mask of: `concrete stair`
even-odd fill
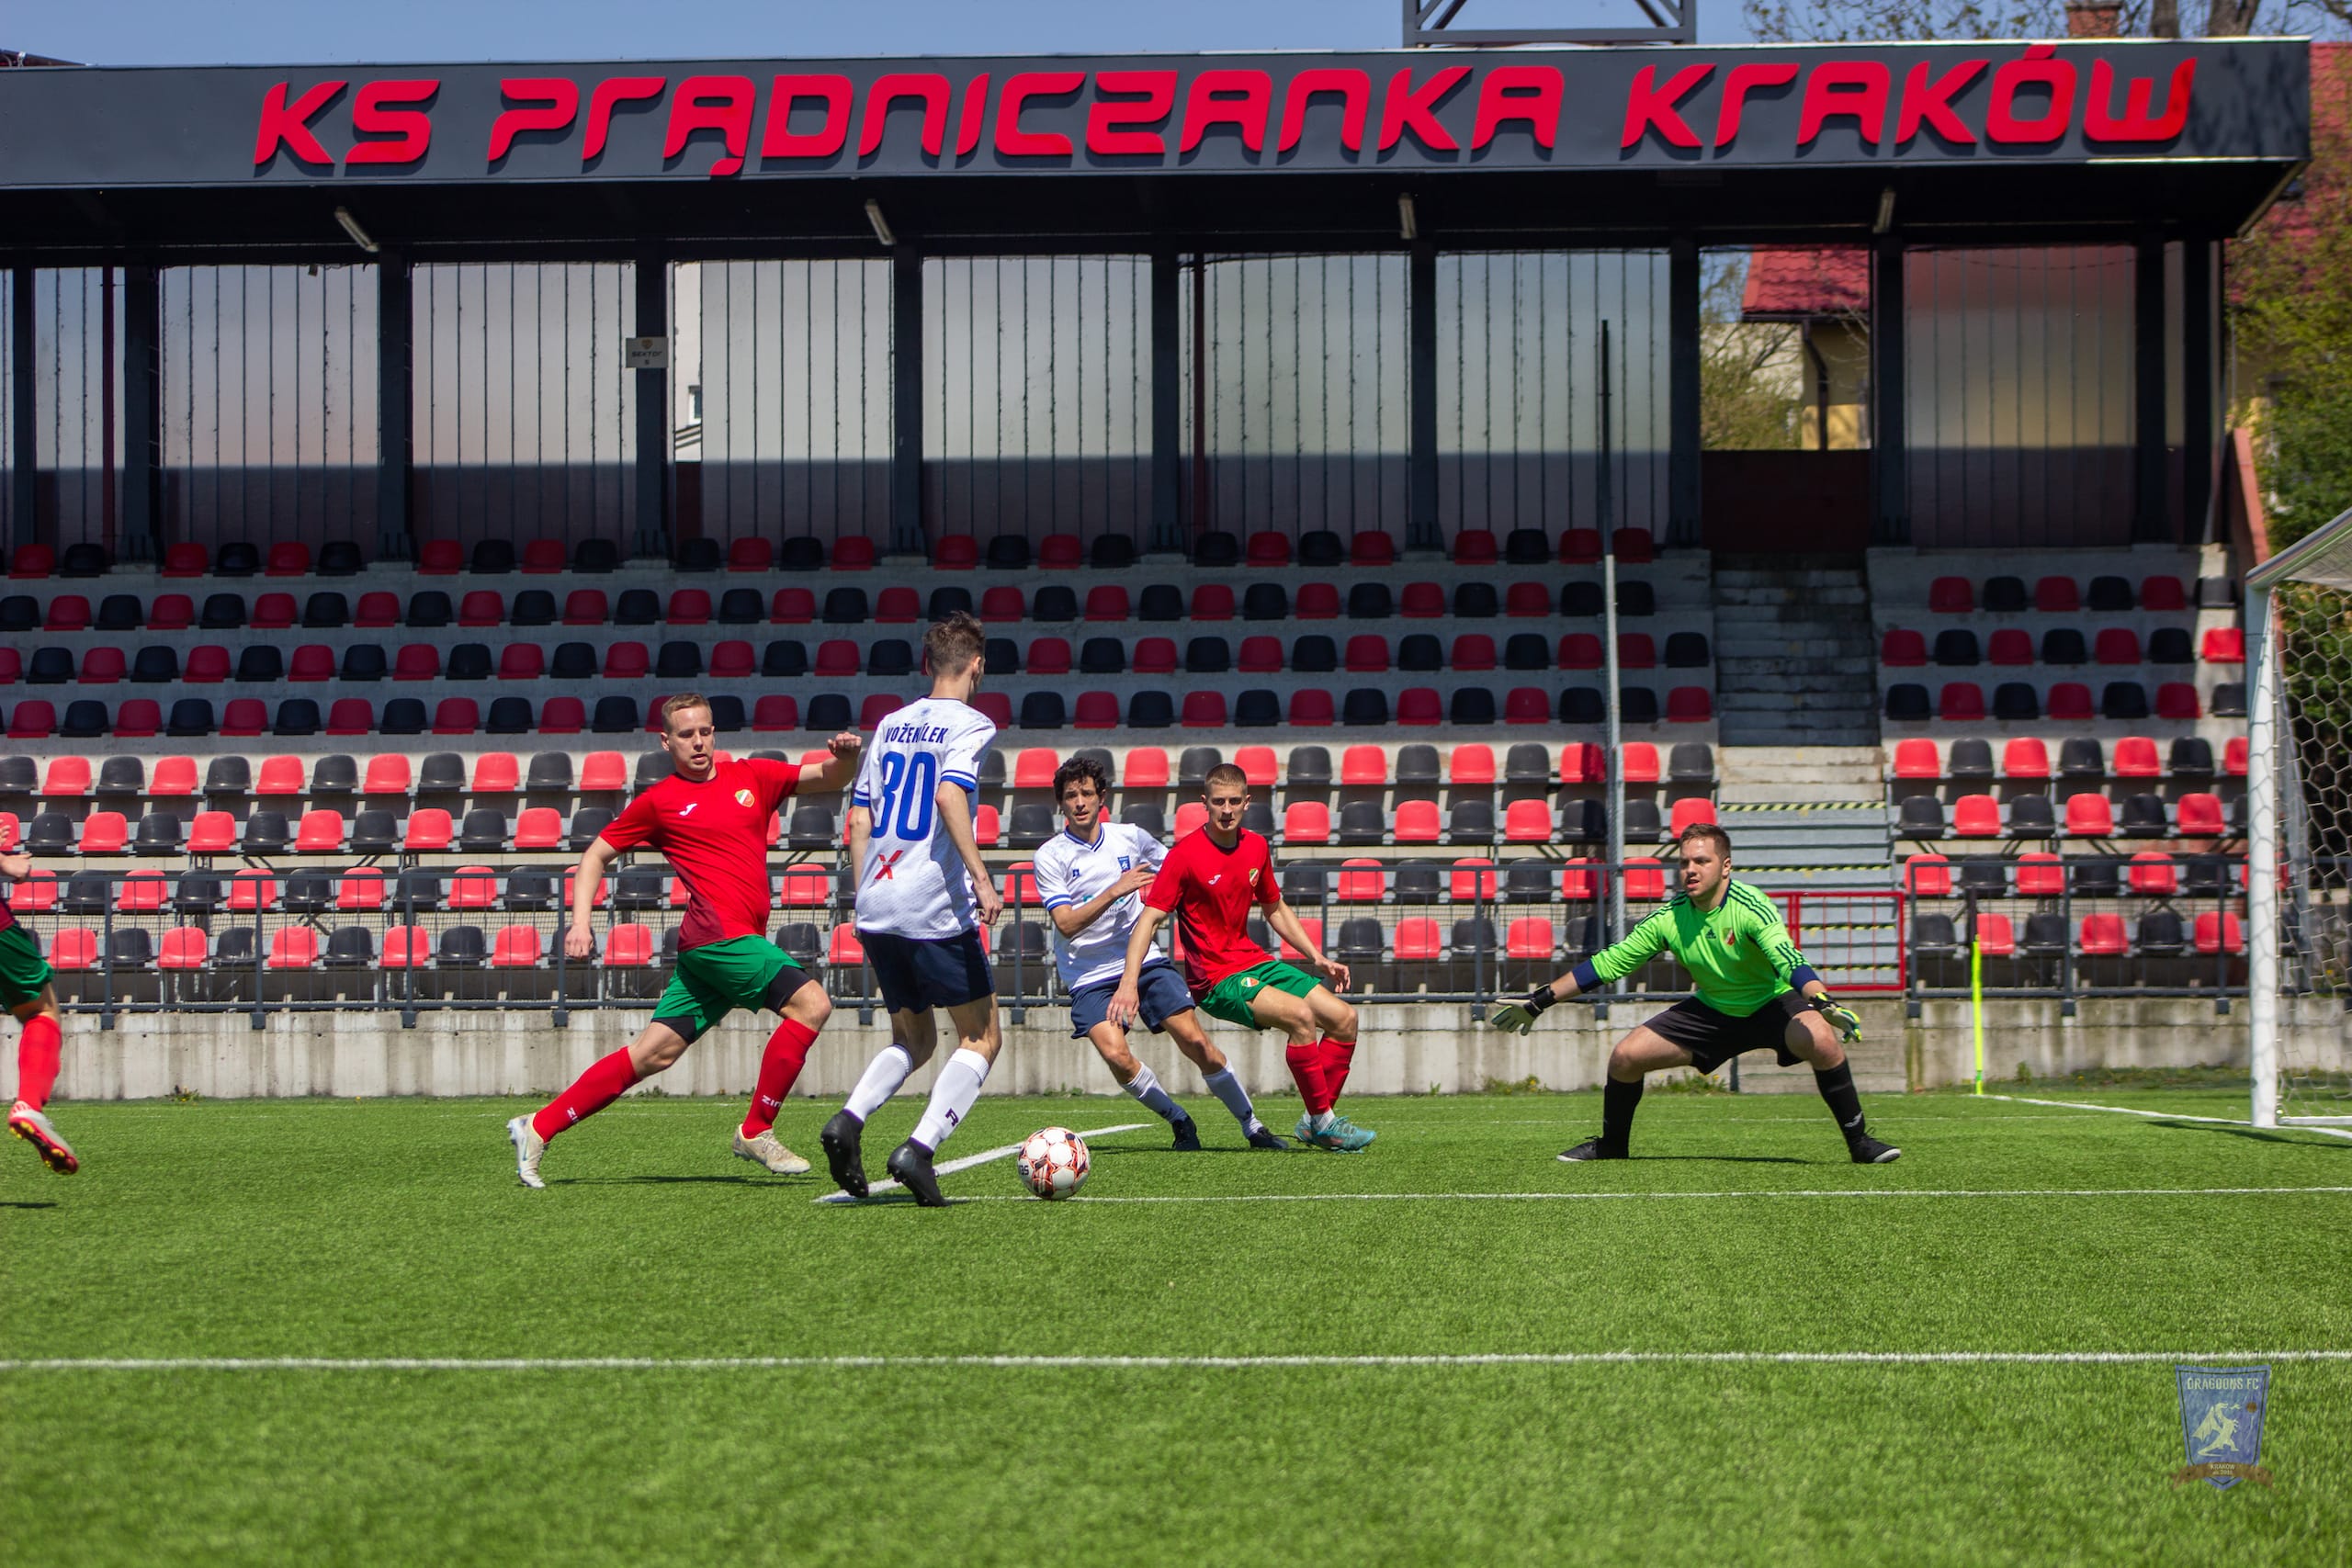
[[[1878,703],[1871,599],[1862,557],[1856,555],[1758,556],[1717,553],[1713,578],[1716,630],[1716,703],[1719,734],[1724,746],[1875,746],[1879,740]]]
[[[1880,754],[1876,747],[1725,748],[1720,754],[1719,818],[1732,837],[1735,874],[1780,899],[1808,957],[1834,989],[1892,984],[1899,974],[1900,931],[1889,821],[1880,795]]]

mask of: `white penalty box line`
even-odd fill
[[[2352,1194],[2352,1185],[2298,1186],[1974,1190],[1971,1189],[1817,1189],[1662,1191],[1299,1193],[1076,1196],[1058,1201],[1070,1208],[1109,1205],[1360,1202],[1588,1202],[1711,1201],[1781,1199],[1934,1200],[2147,1197],[2195,1198],[2248,1196]],[[978,1195],[953,1200],[958,1202],[1034,1202],[1018,1195]]]
[[[2196,1115],[2180,1112],[1989,1093],[1984,1098],[2035,1106],[2134,1116],[2151,1120],[2191,1122],[2252,1128],[2251,1119]],[[2296,1131],[2345,1139],[2352,1139],[2352,1128],[2320,1124],[2281,1118],[2278,1127],[2263,1131]]]

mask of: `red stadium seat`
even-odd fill
[[[0,684],[13,684],[22,677],[23,670],[21,653],[15,647],[0,648]]]
[[[1340,782],[1343,786],[1380,785],[1386,784],[1387,765],[1385,750],[1377,745],[1351,745],[1342,753]]]
[[[453,910],[477,910],[493,908],[497,904],[498,883],[495,871],[490,865],[459,866],[450,879],[447,894],[447,907]]]
[[[386,899],[386,878],[382,869],[369,865],[347,869],[338,880],[335,907],[341,912],[367,912],[383,908]]]
[[[770,624],[784,625],[807,625],[814,620],[816,610],[813,590],[804,587],[786,587],[777,589],[770,601]]]
[[[247,869],[235,872],[231,879],[227,907],[232,913],[253,913],[269,910],[276,907],[278,888],[274,874],[263,869]]]
[[[2226,776],[2242,778],[2246,776],[2249,756],[2249,738],[2243,736],[2234,736],[2227,739],[2224,749],[2224,773]]]
[[[2131,892],[2136,896],[2167,897],[2177,895],[2178,887],[2177,867],[2171,857],[2160,852],[2147,851],[2133,854],[2129,867],[2128,885]]]
[[[2096,711],[2089,687],[2079,682],[2061,682],[2053,684],[2048,691],[2045,701],[2045,718],[2054,721],[2088,721],[2094,717]]]
[[[1671,809],[1668,832],[1670,836],[1679,840],[1684,829],[1695,825],[1715,823],[1717,819],[1715,808],[1712,799],[1693,796],[1676,801]]]
[[[681,588],[673,592],[665,608],[665,624],[674,626],[699,626],[709,624],[712,612],[712,604],[709,592],[702,588]]]
[[[1712,719],[1712,700],[1707,687],[1694,686],[1676,686],[1668,692],[1666,706],[1666,719],[1668,723],[1702,723]]]
[[[1978,946],[1984,957],[2007,958],[2015,955],[2016,946],[2013,926],[2007,915],[1992,911],[1982,911],[1977,919]]]
[[[1031,640],[1023,660],[1023,671],[1030,675],[1068,675],[1072,666],[1071,649],[1067,639],[1057,637],[1041,637]]]
[[[2020,853],[2016,862],[2016,888],[2018,896],[2028,897],[2055,897],[2064,894],[2065,875],[2062,857],[2046,852]]]
[[[1299,919],[1306,933],[1319,950],[1324,945],[1325,938],[1322,921],[1319,917],[1311,917],[1301,914]],[[1278,956],[1285,962],[1297,963],[1304,961],[1304,953],[1294,946],[1284,936],[1278,941]]]
[[[1396,550],[1393,537],[1383,530],[1368,529],[1356,532],[1351,537],[1350,552],[1351,565],[1356,568],[1384,568],[1395,565]]]
[[[857,728],[864,731],[872,731],[911,699],[899,694],[881,693],[866,695],[860,706]]]
[[[346,826],[345,820],[339,812],[331,808],[316,808],[303,812],[300,821],[294,849],[297,853],[322,853],[338,852],[342,850]]]
[[[209,570],[209,553],[206,546],[199,542],[183,541],[166,547],[161,576],[167,579],[198,578],[208,574]]]
[[[124,878],[119,886],[116,905],[117,912],[131,914],[154,913],[164,908],[169,898],[172,886],[169,878],[160,872],[136,872]]]
[[[622,922],[612,926],[606,936],[602,961],[605,966],[610,968],[644,968],[652,965],[655,950],[652,935],[649,929],[636,922]]]
[[[503,682],[537,680],[545,673],[544,651],[539,645],[533,643],[508,643],[502,649],[497,672],[498,679]]]
[[[441,664],[438,649],[431,644],[410,643],[401,646],[396,654],[393,679],[397,682],[421,682],[439,679]]]
[[[1611,548],[1621,564],[1634,565],[1649,564],[1655,558],[1653,536],[1647,529],[1633,526],[1626,526],[1614,529],[1611,538]]]
[[[1547,960],[1553,957],[1558,947],[1558,933],[1549,919],[1543,917],[1521,917],[1511,920],[1507,928],[1505,955],[1511,959]]]
[[[1121,719],[1117,695],[1111,693],[1090,691],[1079,694],[1072,709],[1072,727],[1079,729],[1100,730],[1114,729],[1120,727]]]
[[[77,632],[88,629],[91,620],[91,606],[87,596],[76,593],[57,594],[50,603],[45,616],[43,630],[54,632]]]
[[[1981,723],[1985,717],[1984,694],[1980,686],[1973,682],[1951,682],[1944,684],[1939,696],[1939,718],[1947,723]]]
[[[1490,529],[1464,529],[1457,533],[1453,545],[1453,558],[1454,564],[1464,566],[1483,566],[1495,564],[1498,558],[1496,536]]]
[[[128,841],[129,829],[126,818],[122,813],[111,810],[94,810],[85,817],[82,824],[78,852],[85,855],[114,855],[123,853]]]
[[[976,842],[982,847],[996,847],[1001,838],[1000,814],[994,805],[983,804],[977,807],[974,816],[974,832]]]
[[[1464,743],[1453,748],[1448,757],[1448,780],[1453,785],[1487,785],[1496,783],[1497,766],[1492,747],[1484,743]]]
[[[1344,903],[1378,903],[1385,897],[1385,874],[1378,861],[1366,858],[1353,858],[1342,862],[1334,893],[1337,901]]]
[[[1482,633],[1459,634],[1454,639],[1449,651],[1448,665],[1456,672],[1482,672],[1493,671],[1497,666],[1497,654],[1493,637]]]
[[[2002,774],[2007,779],[2041,780],[2051,777],[2051,766],[2045,743],[2040,738],[2025,737],[2009,739],[2003,748]]]
[[[1406,584],[1398,600],[1399,613],[1405,618],[1442,618],[1450,613],[1445,591],[1438,583],[1422,581]]]
[[[365,698],[345,697],[334,699],[330,706],[326,733],[331,736],[349,736],[368,734],[374,728],[374,716],[371,705]]]
[[[1084,620],[1094,623],[1119,623],[1127,620],[1131,612],[1131,604],[1126,590],[1118,584],[1102,584],[1090,589],[1084,604]]]
[[[1000,691],[980,692],[970,700],[970,705],[989,718],[1001,730],[1011,728],[1012,723],[1012,711],[1009,695]]]
[[[502,927],[495,935],[491,963],[493,969],[538,968],[543,955],[542,939],[536,926],[523,924],[510,924]]]
[[[10,713],[7,735],[9,739],[46,739],[53,733],[56,726],[55,705],[44,699],[28,699],[17,703]]]
[[[1443,722],[1443,705],[1438,693],[1432,688],[1415,687],[1398,694],[1394,721],[1397,726],[1419,728],[1436,727]]]
[[[306,784],[306,769],[302,757],[289,755],[269,756],[263,761],[254,783],[253,793],[258,795],[299,795],[305,792]]]
[[[1264,635],[1244,637],[1239,646],[1236,667],[1238,672],[1247,674],[1280,672],[1283,666],[1283,646],[1280,637]]]
[[[1181,710],[1180,726],[1188,728],[1224,728],[1228,723],[1227,706],[1223,692],[1212,690],[1194,690],[1185,694]]]
[[[220,732],[224,737],[250,738],[263,735],[268,725],[267,709],[259,698],[238,698],[228,701],[223,710]]]
[[[153,737],[163,728],[163,717],[159,703],[150,698],[130,698],[120,704],[116,712],[113,728],[114,736],[122,739],[141,739]]]
[[[712,678],[730,680],[753,678],[757,671],[756,660],[751,643],[741,639],[730,639],[718,643],[712,649],[708,671]]]
[[[173,798],[193,796],[197,792],[198,777],[194,759],[188,756],[174,754],[158,758],[148,784],[147,793],[151,798]]]
[[[1987,641],[1987,663],[1997,667],[2011,668],[2028,667],[2033,664],[2035,658],[2031,636],[2020,628],[2009,627],[1992,631]]]
[[[903,585],[894,585],[880,590],[876,597],[872,619],[876,624],[906,625],[914,623],[922,617],[922,601],[913,589]]]
[[[2195,687],[2188,682],[2169,682],[2158,685],[2154,705],[2155,717],[2165,720],[2194,720],[2200,716],[2201,709]]]
[[[1246,564],[1251,568],[1277,568],[1288,566],[1292,558],[1291,541],[1285,534],[1271,530],[1261,530],[1250,534],[1247,546]]]
[[[2109,627],[2098,630],[2095,640],[2094,660],[2100,666],[2137,666],[2141,661],[2142,649],[2137,635],[2128,627]]]
[[[2177,832],[2183,837],[2221,837],[2228,832],[2226,817],[2220,798],[2211,793],[2193,792],[2180,795],[2177,807]]]
[[[855,641],[843,638],[832,638],[820,642],[813,666],[813,673],[819,677],[838,678],[855,676],[859,672],[861,651]]]
[[[1026,615],[1025,601],[1023,591],[1017,586],[999,585],[986,589],[981,595],[980,619],[990,625],[1024,620]]]
[[[475,698],[469,697],[447,697],[436,704],[433,717],[432,733],[437,736],[464,736],[478,733],[481,721],[479,705]]]
[[[513,844],[514,851],[537,851],[560,849],[563,841],[563,818],[560,812],[550,807],[531,807],[524,809],[517,818]]]
[[[788,694],[770,694],[757,698],[754,705],[752,728],[756,733],[774,733],[796,730],[799,728],[799,715],[796,698]]]
[[[1563,863],[1561,877],[1561,896],[1564,901],[1572,903],[1591,902],[1598,897],[1604,880],[1597,862],[1589,857],[1572,857]]]
[[[1935,741],[1923,739],[1911,739],[1898,741],[1894,759],[1894,777],[1898,780],[1933,781],[1941,778],[1941,764]]]
[[[2129,951],[2128,939],[2121,915],[2110,912],[2099,912],[2085,916],[2080,922],[2077,944],[2080,954],[2086,957],[2118,956]]]
[[[1606,757],[1600,747],[1593,742],[1572,742],[1564,744],[1561,755],[1560,782],[1568,784],[1605,783],[1606,778]],[[1653,747],[1650,753],[1654,773],[1656,752]]]
[[[1345,651],[1344,667],[1350,673],[1383,673],[1390,668],[1389,648],[1385,638],[1376,634],[1359,634],[1349,637]],[[1491,639],[1487,640],[1491,649]]]
[[[774,566],[775,553],[773,543],[764,537],[751,536],[738,538],[730,542],[727,554],[727,570],[736,573],[759,573],[770,570]]]
[[[603,590],[592,589],[574,589],[566,594],[561,623],[567,626],[595,626],[604,625],[609,617],[610,609],[608,597]]]
[[[1397,963],[1434,963],[1442,955],[1443,944],[1437,919],[1430,917],[1410,917],[1397,921],[1392,950]]]
[[[935,570],[970,570],[976,568],[979,559],[979,550],[976,537],[968,534],[948,534],[938,536],[932,552],[931,564]]]
[[[1547,843],[1552,840],[1554,824],[1552,810],[1547,800],[1539,797],[1511,801],[1506,807],[1504,825],[1504,840],[1512,843]]]
[[[1882,639],[1881,660],[1883,665],[1897,668],[1917,668],[1926,665],[1928,653],[1924,634],[1915,630],[1896,627],[1887,629]]]
[[[521,570],[526,574],[542,575],[560,574],[565,570],[568,563],[566,548],[563,540],[553,538],[535,538],[526,543],[521,553]]]
[[[200,645],[189,650],[181,673],[184,682],[208,684],[223,682],[228,679],[232,666],[228,649],[219,645]]]
[[[1057,751],[1048,748],[1025,748],[1017,752],[1013,773],[1013,788],[1049,790],[1059,761]]]
[[[1553,591],[1547,582],[1532,580],[1521,580],[1510,583],[1506,591],[1504,606],[1506,617],[1544,618],[1554,615],[1555,604]]]
[[[1604,652],[1600,637],[1588,633],[1569,633],[1563,635],[1558,643],[1557,659],[1560,669],[1575,671],[1590,671],[1603,668]]]
[[[1506,692],[1503,716],[1506,725],[1546,725],[1552,721],[1553,708],[1549,694],[1539,687],[1514,687]]]
[[[1330,728],[1337,721],[1331,692],[1326,687],[1295,689],[1290,696],[1287,716],[1288,722],[1294,728]]]
[[[2143,611],[2167,613],[2182,612],[2187,607],[2183,582],[2178,577],[2170,575],[2153,575],[2143,579],[2139,593],[2140,606]]]
[[[2208,910],[2197,915],[2194,926],[2194,946],[2198,954],[2210,956],[2224,953],[2235,955],[2245,953],[2245,944],[2241,919],[2237,913]]]
[[[833,967],[857,967],[865,961],[863,946],[854,924],[844,922],[835,926],[830,935],[827,955],[827,963]]]
[[[197,813],[191,822],[187,849],[190,854],[215,854],[230,852],[234,849],[237,836],[237,823],[232,814],[225,810],[206,810]]]
[[[272,970],[316,968],[320,956],[317,929],[306,925],[292,925],[279,928],[271,937],[266,966]]]
[[[585,794],[626,792],[629,787],[628,763],[619,751],[599,750],[589,753],[582,761],[577,788]]]
[[[1246,784],[1252,789],[1272,788],[1278,781],[1278,763],[1272,746],[1251,745],[1239,748],[1231,761],[1243,771]]]
[[[405,969],[428,966],[432,960],[432,941],[430,933],[422,927],[413,925],[396,925],[386,931],[379,961],[379,966],[386,969]]]
[[[2069,837],[2085,838],[2109,838],[2114,836],[2115,827],[2111,805],[2107,796],[2100,794],[2083,792],[2069,796],[2065,807],[2064,830]]]
[[[362,629],[382,629],[399,625],[401,614],[400,601],[395,594],[385,591],[372,591],[360,593],[354,616],[354,626]]]
[[[831,903],[833,888],[833,877],[821,866],[808,864],[787,867],[783,872],[778,885],[777,903],[780,908],[823,908]]]
[[[1408,799],[1397,802],[1392,833],[1395,843],[1437,843],[1442,836],[1442,823],[1437,803],[1430,800]]]
[[[28,581],[47,578],[53,572],[55,566],[55,553],[51,546],[40,544],[19,545],[11,555],[8,576],[13,580]]]
[[[64,927],[57,931],[50,948],[48,960],[52,966],[60,971],[77,972],[96,968],[100,965],[98,932],[85,927]]]
[[[1648,633],[1621,632],[1618,638],[1620,669],[1646,670],[1656,668],[1657,651],[1654,638]]]
[[[1558,552],[1559,563],[1565,565],[1587,565],[1598,563],[1603,556],[1601,535],[1598,528],[1572,527],[1563,531]]]
[[[1972,794],[1963,795],[1954,804],[1953,836],[1963,838],[1999,838],[2002,832],[1999,807],[1990,794]]]
[[[336,657],[334,648],[322,644],[306,644],[295,648],[288,664],[287,677],[288,681],[299,682],[322,682],[335,679]]]
[[[2034,593],[2035,607],[2039,612],[2046,614],[2074,613],[2081,607],[2076,582],[2070,577],[2053,575],[2041,577],[2036,583]]]
[[[1046,570],[1069,570],[1080,569],[1084,563],[1084,551],[1081,540],[1074,534],[1050,534],[1039,542],[1036,558],[1037,568]]]
[[[209,937],[203,930],[189,926],[175,926],[164,930],[157,964],[159,969],[180,971],[202,969],[209,958]]]
[[[1327,620],[1338,618],[1341,613],[1341,601],[1336,585],[1319,581],[1302,584],[1296,593],[1293,605],[1293,615],[1300,620]]]
[[[2245,640],[2243,629],[2235,626],[2212,627],[2204,633],[2200,646],[2200,659],[2207,663],[2243,664],[2245,658]]]
[[[650,665],[649,651],[644,643],[631,640],[616,642],[606,649],[603,671],[604,679],[610,681],[644,679],[650,672]]]
[[[1206,821],[1206,808],[1199,800],[1185,801],[1178,807],[1173,829],[1176,838],[1181,839],[1203,827]]]
[[[493,590],[475,590],[465,592],[461,598],[458,612],[459,627],[479,628],[500,626],[505,621],[506,612],[503,595]]]
[[[87,795],[92,787],[93,769],[87,758],[80,756],[62,756],[51,761],[43,774],[40,795],[49,798],[71,798]]]
[[[1179,654],[1174,639],[1164,637],[1148,637],[1138,640],[1130,660],[1133,672],[1138,674],[1168,674],[1175,672],[1179,665]],[[1257,639],[1245,637],[1242,649],[1246,659],[1250,644]],[[1278,639],[1266,638],[1275,645],[1277,661],[1280,658]]]
[[[1330,841],[1330,823],[1329,808],[1324,803],[1314,801],[1294,801],[1285,806],[1282,827],[1283,844],[1324,844]]]
[[[1624,869],[1624,896],[1629,901],[1652,903],[1663,901],[1666,897],[1667,883],[1663,864],[1653,856],[1628,857]]]
[[[1165,750],[1155,745],[1134,748],[1125,755],[1123,770],[1123,787],[1131,791],[1140,789],[1166,789],[1170,780],[1170,762]]]
[[[872,539],[861,535],[837,538],[833,546],[830,562],[831,569],[838,571],[862,571],[873,570],[876,560],[876,547]]]
[[[1660,780],[1657,750],[1654,744],[1646,741],[1624,742],[1621,748],[1621,777],[1627,784],[1654,784]]]
[[[1968,614],[1974,610],[1973,590],[1968,579],[1956,576],[1945,576],[1934,579],[1929,591],[1928,609],[1932,612],[1941,614]]]
[[[1947,857],[1931,853],[1916,853],[1905,858],[1905,884],[1907,891],[1912,897],[1943,897],[1951,896],[1952,889],[1951,865]]]
[[[158,631],[173,631],[188,629],[195,618],[195,607],[191,596],[184,593],[165,593],[158,596],[148,608],[147,629]]]
[[[465,560],[464,547],[458,540],[434,539],[421,542],[418,547],[418,571],[424,575],[456,575],[463,567]]]

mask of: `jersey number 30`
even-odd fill
[[[875,811],[874,829],[877,835],[910,840],[927,840],[933,825],[938,773],[937,759],[930,752],[919,751],[909,754],[893,752],[882,757],[881,795]]]

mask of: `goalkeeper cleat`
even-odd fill
[[[1246,1134],[1248,1146],[1253,1149],[1278,1151],[1287,1151],[1291,1145],[1287,1141],[1261,1123],[1253,1126]]]
[[[1371,1130],[1360,1128],[1344,1116],[1339,1116],[1319,1132],[1311,1132],[1306,1141],[1314,1147],[1331,1152],[1361,1152],[1374,1142],[1377,1134]]]
[[[807,1173],[811,1168],[809,1162],[781,1144],[771,1129],[753,1137],[746,1138],[739,1128],[733,1136],[732,1150],[737,1156],[759,1165],[773,1174],[783,1176],[795,1176]]]
[[[507,1132],[516,1152],[518,1180],[527,1189],[543,1190],[546,1184],[539,1172],[539,1164],[547,1145],[547,1142],[537,1134],[530,1115],[514,1117],[507,1124]]]
[[[1628,1151],[1623,1145],[1613,1146],[1596,1135],[1559,1154],[1556,1157],[1559,1161],[1571,1163],[1596,1160],[1629,1158]]]
[[[831,1118],[820,1132],[820,1143],[828,1157],[831,1178],[843,1192],[861,1200],[868,1195],[868,1185],[862,1165],[861,1135],[864,1122],[844,1109]]]
[[[1178,1152],[1199,1152],[1203,1146],[1197,1124],[1189,1115],[1182,1115],[1171,1123],[1174,1134],[1171,1149]]]
[[[53,1173],[69,1176],[78,1171],[78,1160],[70,1146],[56,1131],[43,1111],[20,1100],[16,1102],[7,1119],[9,1132],[33,1145],[39,1156]]]
[[[895,1149],[886,1164],[890,1175],[913,1193],[920,1207],[947,1207],[947,1201],[940,1190],[933,1166],[932,1152],[910,1139]]]
[[[1848,1141],[1852,1162],[1859,1164],[1881,1165],[1894,1162],[1901,1156],[1902,1151],[1898,1148],[1863,1134],[1856,1135]]]

